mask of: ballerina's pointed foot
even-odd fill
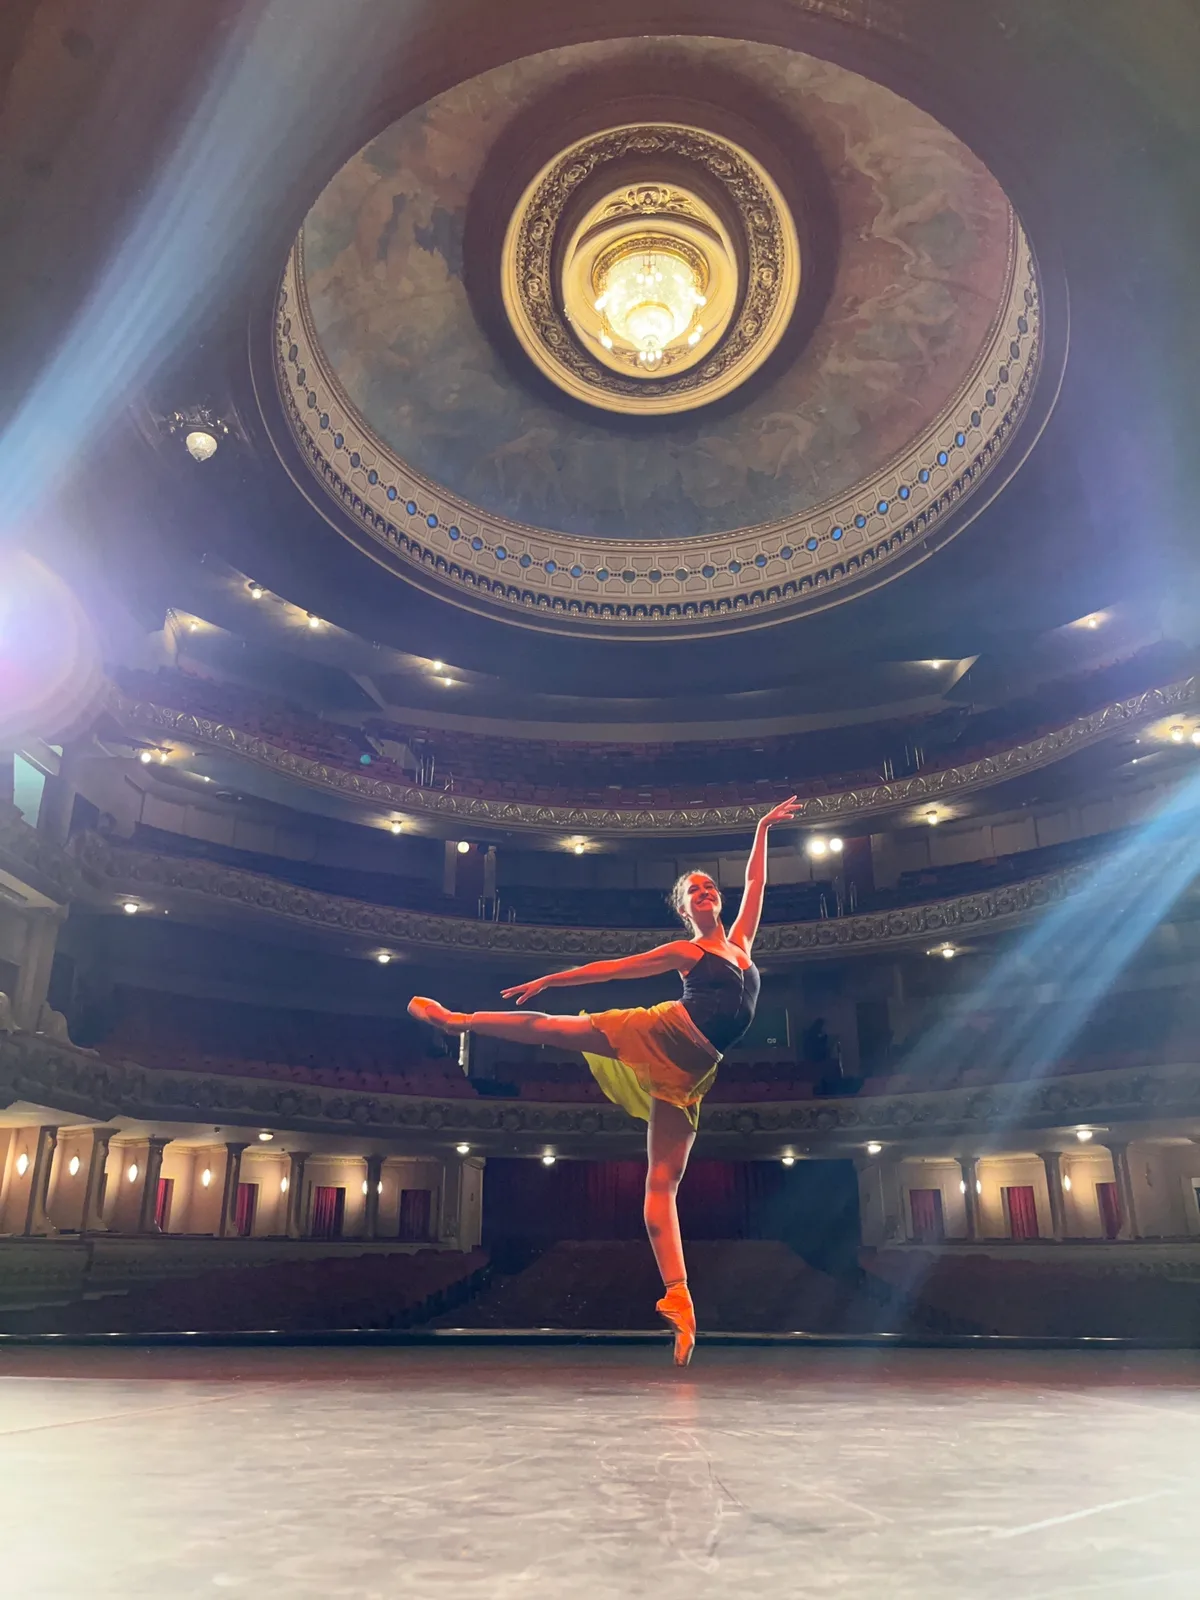
[[[656,1305],[656,1309],[674,1332],[674,1361],[676,1366],[685,1367],[690,1363],[696,1342],[696,1321],[693,1303],[686,1283],[671,1285]]]
[[[408,1013],[418,1020],[446,1032],[459,1033],[466,1031],[467,1020],[464,1014],[452,1012],[430,998],[417,996],[411,999],[407,1007]]]

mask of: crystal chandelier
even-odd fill
[[[639,365],[651,370],[661,365],[670,346],[694,346],[703,335],[703,327],[696,318],[706,302],[697,268],[682,249],[672,248],[668,240],[650,247],[621,252],[604,270],[601,288],[593,307],[602,317],[601,344],[610,351],[617,341],[634,349]]]

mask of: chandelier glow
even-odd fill
[[[638,363],[646,369],[661,365],[666,351],[675,344],[695,345],[703,335],[703,326],[697,322],[698,311],[708,302],[703,290],[707,272],[667,241],[656,241],[642,248],[640,244],[624,248],[610,263],[601,263],[597,272],[600,288],[593,309],[603,317],[599,339],[604,348],[612,350],[617,339],[634,348]]]

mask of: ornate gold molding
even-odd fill
[[[91,883],[117,894],[177,894],[256,914],[265,914],[369,941],[420,950],[513,959],[534,958],[554,966],[583,957],[613,957],[646,949],[663,939],[664,929],[554,927],[517,923],[496,923],[373,904],[297,886],[279,879],[196,858],[178,858],[116,846],[92,833],[79,840],[79,862]],[[755,953],[767,961],[794,956],[832,956],[881,951],[945,936],[1008,927],[1063,899],[1083,883],[1089,869],[1078,867],[975,893],[887,911],[807,922],[764,924],[757,937]]]
[[[523,1101],[443,1100],[140,1066],[130,1061],[107,1061],[93,1053],[27,1033],[0,1036],[0,1108],[24,1100],[75,1116],[104,1121],[120,1116],[151,1122],[209,1122],[382,1139],[402,1144],[441,1143],[472,1133],[485,1147],[491,1134],[509,1146],[518,1138],[629,1136],[636,1125],[617,1107]],[[836,1155],[873,1136],[893,1141],[988,1136],[1001,1126],[1010,1134],[1083,1122],[1134,1122],[1200,1114],[1200,1066],[1189,1064],[1124,1069],[984,1087],[843,1099],[705,1105],[701,1131],[766,1145],[783,1137],[802,1137],[809,1146]]]
[[[217,720],[126,697],[114,689],[110,702],[111,713],[128,729],[172,738],[200,747],[225,750],[312,787],[327,789],[376,807],[422,817],[516,830],[589,834],[594,837],[647,837],[685,833],[734,834],[750,832],[768,804],[662,808],[575,807],[469,797],[371,777],[362,769],[350,770],[304,757]],[[1194,708],[1200,700],[1196,679],[1191,677],[1102,707],[1048,733],[968,763],[801,800],[799,815],[801,822],[846,824],[896,811],[945,802],[1040,769],[1122,731],[1130,731],[1170,713]]]

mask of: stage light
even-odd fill
[[[27,1171],[29,1166],[29,1157],[23,1150],[17,1158],[16,1169],[19,1176],[23,1177]]]
[[[470,1153],[471,1146],[466,1143],[459,1143],[456,1147],[456,1152],[461,1156],[465,1156]]]
[[[471,846],[469,842],[461,839],[457,844],[456,848],[458,853],[462,855],[469,853]]]
[[[1093,1129],[1082,1127],[1076,1130],[1076,1137],[1078,1141],[1084,1143],[1089,1142],[1094,1138]]]
[[[1185,729],[1180,725],[1174,725],[1170,731],[1170,737],[1173,743],[1183,743],[1185,736]]]
[[[1072,1188],[1072,1181],[1070,1175],[1064,1175],[1063,1180],[1063,1189],[1068,1192],[1070,1192]]]
[[[844,847],[844,843],[842,839],[838,837],[833,837],[828,842],[828,846],[831,853],[836,854],[842,854]]]
[[[138,758],[141,764],[148,765],[153,761],[153,753],[149,750],[142,750]]]
[[[131,901],[126,901],[123,905],[123,909],[126,914],[131,915],[137,914],[140,908],[138,903]]]
[[[136,1163],[132,1163],[127,1170],[127,1178],[130,1183],[136,1182],[139,1174],[139,1168]]]
[[[931,808],[925,814],[925,819],[928,825],[933,826],[938,825],[941,819],[937,809]]]
[[[68,1169],[69,1175],[73,1177],[78,1174],[80,1167],[80,1159],[78,1155],[73,1156],[68,1164]]]
[[[280,1194],[287,1194],[289,1187],[289,1179],[285,1176],[280,1181]]]
[[[867,1154],[874,1156],[880,1154],[883,1148],[882,1144],[876,1141],[871,1141],[866,1146]]]
[[[547,1153],[542,1156],[541,1160],[543,1165],[548,1167],[554,1165],[556,1161],[556,1156],[551,1153]]]
[[[187,433],[184,440],[185,446],[190,456],[196,461],[202,463],[212,458],[218,450],[218,441],[213,434],[205,430],[194,430]]]
[[[315,631],[321,629],[323,625],[322,618],[310,613],[307,618],[307,625],[309,629]]]
[[[786,1167],[794,1166],[796,1158],[792,1155],[786,1155],[781,1158],[781,1163]]]
[[[207,1167],[202,1172],[200,1177],[201,1185],[206,1188],[211,1185],[213,1175],[211,1169]]]
[[[265,1143],[273,1140],[274,1136],[273,1132],[264,1130],[259,1132],[258,1136],[258,1140]]]
[[[391,954],[385,950],[377,954],[376,959],[379,965],[386,965],[390,963],[392,959]]]
[[[391,833],[395,836],[401,834],[403,825],[401,821],[397,820],[393,820],[389,825]]]
[[[262,585],[254,583],[249,586],[249,593],[252,599],[256,600],[260,600],[264,597],[265,591]]]
[[[828,846],[826,840],[822,838],[810,838],[807,844],[807,852],[811,857],[819,859],[824,857],[828,851]]]

